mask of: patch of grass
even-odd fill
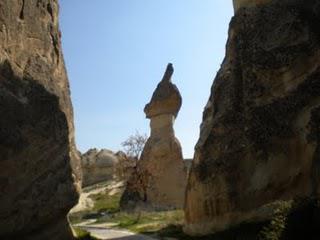
[[[121,195],[119,194],[114,195],[109,197],[108,193],[103,192],[103,193],[89,195],[89,199],[90,198],[93,200],[94,204],[93,208],[82,211],[69,214],[69,221],[73,224],[81,223],[82,222],[89,219],[99,219],[106,215],[111,215],[116,213],[120,211],[119,203]]]
[[[110,215],[108,219],[101,218],[97,220],[97,223],[115,223],[117,227],[127,229],[131,231],[139,233],[142,232],[151,231],[155,232],[165,227],[170,224],[182,224],[184,217],[183,210],[172,210],[174,211],[150,212],[146,212],[124,213],[120,212]]]
[[[77,240],[98,240],[98,239],[90,235],[90,233],[78,227],[73,227],[73,229],[75,236]]]
[[[90,197],[94,202],[94,206],[92,210],[92,211],[101,212],[106,212],[110,214],[115,213],[120,211],[120,207],[119,204],[121,195],[119,194],[115,194],[117,195],[110,196],[106,193],[98,193],[100,194],[95,194],[89,195],[89,199]]]
[[[173,210],[173,211],[151,212],[144,212],[136,213],[136,216],[131,217],[131,221],[127,221],[132,224],[131,225],[127,224],[125,226],[123,222],[120,222],[119,226],[124,226],[130,230],[136,232],[145,232],[146,230],[151,231],[157,231],[169,225],[170,224],[182,224],[182,223],[184,219],[184,214],[182,210]]]
[[[119,206],[121,194],[116,194],[112,196],[109,195],[107,190],[96,194],[90,194],[88,197],[92,199],[94,206],[90,209],[81,212],[73,213],[69,215],[69,219],[72,224],[79,223],[89,219],[96,219],[95,224],[100,223],[112,224],[116,227],[130,230],[130,231],[139,233],[140,232],[148,232],[146,231],[156,232],[166,227],[171,224],[182,224],[184,218],[184,214],[182,210],[165,211],[159,212],[160,211],[148,212],[138,212],[128,213],[120,212],[120,206]],[[85,191],[90,193],[90,191],[103,187],[106,183],[102,183],[97,185],[86,188]]]
[[[99,188],[106,187],[110,185],[110,179],[109,181],[105,181],[92,185],[86,187],[82,189],[82,192],[87,193],[91,191]]]

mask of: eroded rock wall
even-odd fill
[[[0,154],[0,239],[70,239],[71,237],[66,217],[69,210],[77,201],[80,176],[80,162],[75,150],[74,138],[73,115],[68,81],[61,51],[60,33],[58,23],[58,0],[0,0]]]
[[[319,134],[320,106],[320,0],[309,0],[307,1],[272,1],[262,5],[239,8],[230,24],[229,37],[226,50],[226,56],[213,84],[210,97],[203,115],[200,138],[196,146],[196,151],[187,187],[186,198],[186,222],[185,231],[192,235],[203,235],[227,229],[242,222],[262,221],[268,218],[270,213],[267,204],[282,199],[292,199],[298,197],[319,197],[320,147]]]
[[[107,149],[103,149],[99,151],[96,149],[90,149],[85,153],[81,156],[82,166],[82,187],[89,186],[100,182],[105,181],[116,179],[117,169],[119,164],[119,160],[115,153]]]

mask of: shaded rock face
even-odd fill
[[[233,4],[235,12],[239,9],[245,7],[256,7],[267,3],[273,1],[271,0],[233,0]],[[289,1],[287,0],[279,0],[282,1]]]
[[[173,73],[173,68],[170,63],[162,80],[158,85],[149,104],[146,105],[145,110],[146,116],[151,119],[150,125],[151,129],[151,135],[146,143],[140,159],[137,164],[136,173],[132,175],[127,184],[127,187],[121,199],[121,207],[127,209],[132,209],[139,206],[143,207],[148,206],[152,208],[163,209],[177,208],[182,207],[184,199],[184,195],[186,180],[186,173],[183,161],[182,151],[179,141],[175,138],[173,126],[175,118],[180,110],[182,99],[177,87],[171,81],[171,77]]]
[[[119,161],[117,156],[111,151],[106,149],[103,149],[99,151],[96,149],[91,149],[84,154],[83,154],[81,158],[82,162],[82,186],[84,187],[95,184],[100,182],[114,179],[116,176],[116,172]]]
[[[270,211],[266,205],[280,199],[288,200],[298,197],[319,197],[320,147],[319,137],[320,95],[320,30],[318,26],[320,19],[320,1],[299,1],[275,1],[258,7],[240,8],[230,23],[229,38],[227,45],[226,57],[215,79],[209,100],[204,112],[200,135],[186,191],[186,221],[185,232],[194,235],[203,235],[223,230],[240,223],[254,221],[262,221],[268,218]]]
[[[190,171],[192,164],[193,159],[184,159],[184,164],[185,168],[187,171],[188,173]]]
[[[61,51],[60,34],[58,26],[58,3],[54,0],[1,0],[0,5],[0,157],[0,239],[70,239],[71,237],[66,216],[70,208],[77,203],[78,195],[77,190],[80,178],[80,167],[74,144],[73,115],[69,92],[69,87]]]
[[[274,3],[280,3],[289,6],[298,5],[296,4],[308,5],[313,4],[314,1],[317,1],[315,0],[306,0],[308,1],[302,0],[233,0],[233,5],[235,13],[236,12],[241,8],[259,7],[263,7],[265,4],[273,2]],[[304,3],[308,2],[307,3],[307,4]]]

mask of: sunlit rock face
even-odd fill
[[[119,164],[119,160],[115,153],[107,149],[103,149],[99,151],[96,149],[91,149],[85,153],[81,156],[82,166],[82,187],[90,186],[91,185],[104,181],[112,180],[116,178],[116,174],[117,168]]]
[[[0,239],[72,239],[66,217],[70,208],[77,202],[78,196],[77,190],[80,178],[80,162],[75,150],[74,138],[73,115],[68,81],[61,51],[60,34],[58,24],[58,4],[56,0],[0,0],[0,154]]]
[[[186,181],[186,170],[183,161],[181,146],[175,136],[173,127],[174,121],[181,107],[182,99],[177,87],[171,81],[171,77],[173,73],[173,68],[170,63],[162,80],[158,85],[149,104],[147,104],[144,110],[147,116],[150,120],[151,134],[145,145],[141,158],[138,163],[136,174],[133,174],[121,199],[121,206],[125,209],[133,209],[137,207],[147,207],[159,209],[181,208],[184,200],[184,193]]]
[[[275,1],[255,7],[239,9],[231,21],[225,59],[214,81],[209,100],[203,115],[200,138],[196,146],[196,151],[187,187],[185,212],[186,216],[185,232],[192,235],[203,235],[223,230],[244,222],[255,222],[267,219],[270,212],[266,205],[280,199],[292,199],[298,197],[319,197],[320,147],[319,128],[320,112],[320,0],[310,0],[302,3],[289,1]]]

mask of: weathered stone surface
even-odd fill
[[[169,63],[166,73],[156,89],[149,104],[146,105],[145,110],[146,116],[151,119],[150,125],[151,129],[151,136],[147,141],[136,169],[136,174],[133,174],[127,184],[127,187],[121,199],[121,207],[128,209],[132,209],[139,206],[144,207],[148,206],[152,208],[165,209],[182,207],[184,199],[184,193],[186,181],[186,173],[183,160],[181,147],[179,141],[175,138],[173,126],[175,118],[181,106],[182,99],[176,86],[171,81],[171,77],[173,73],[173,67]]]
[[[174,70],[172,64],[168,64],[167,68],[162,80],[158,85],[152,96],[151,101],[145,107],[144,111],[147,118],[151,119],[154,117],[165,114],[174,115],[175,119],[179,111],[182,103],[182,99],[179,91],[176,86],[177,85],[172,84],[171,79]]]
[[[190,171],[192,164],[193,159],[184,159],[184,164],[185,168],[187,171],[188,173]]]
[[[116,174],[117,168],[119,161],[118,157],[111,151],[106,149],[103,149],[99,151],[96,149],[91,149],[83,154],[81,158],[82,162],[82,186],[85,187],[103,181],[111,180],[116,178]]]
[[[74,142],[73,112],[69,94],[69,87],[61,51],[60,34],[58,24],[58,4],[56,0],[0,0],[0,7],[0,160],[0,239],[71,239],[66,216],[69,210],[77,202],[80,173],[80,163],[77,159]]]
[[[125,153],[121,151],[119,151],[115,154],[118,159],[118,163],[116,167],[116,180],[119,181],[126,183],[128,180],[136,170],[136,166],[137,160],[135,157],[130,156]]]
[[[235,12],[239,9],[245,7],[255,7],[260,6],[267,3],[273,1],[271,0],[233,0],[233,4]],[[287,0],[279,0],[282,1],[289,1]]]
[[[320,21],[320,0],[308,1],[274,1],[258,7],[240,8],[236,13],[230,24],[229,37],[225,59],[212,87],[212,92],[204,112],[200,138],[198,142],[186,192],[186,232],[193,235],[202,235],[226,229],[239,223],[264,220],[269,217],[268,204],[280,199],[286,200],[298,197],[319,197],[320,147],[319,135],[320,97],[320,30],[318,25]]]

